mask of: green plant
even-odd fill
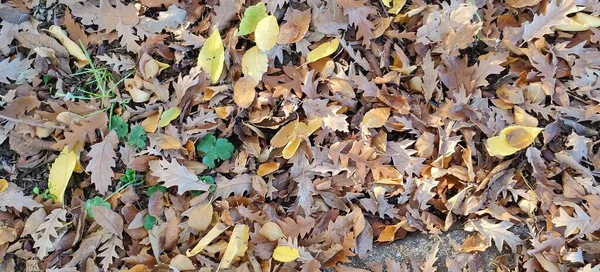
[[[216,183],[213,177],[211,176],[199,176],[199,179],[205,183],[210,185],[210,187],[208,191],[211,193],[214,193],[216,190]]]
[[[202,162],[206,165],[211,169],[215,167],[215,161],[222,160],[226,160],[230,159],[234,150],[233,144],[229,142],[229,140],[225,138],[217,138],[212,134],[208,134],[198,143],[196,149],[203,154]]]
[[[125,122],[121,116],[117,115],[113,115],[110,119],[109,125],[109,129],[115,131],[117,135],[120,139],[124,139],[127,135],[128,131],[128,126],[127,122]]]
[[[37,186],[32,189],[34,190],[32,190],[35,195],[40,195],[41,193],[44,200],[53,199],[55,199],[55,197],[54,195],[50,193],[49,189],[47,189],[42,193],[40,191],[39,187]]]
[[[145,230],[149,231],[150,230],[155,226],[157,222],[157,218],[154,218],[156,217],[149,215],[151,214],[146,214],[144,218],[144,226]]]
[[[146,146],[147,134],[143,127],[140,125],[136,125],[131,131],[131,132],[129,136],[128,143],[129,145],[137,147],[138,149],[142,149]]]
[[[167,192],[167,188],[159,184],[159,185],[150,186],[147,191],[147,195],[150,196],[156,192],[159,191],[164,194],[165,193]]]
[[[136,170],[132,169],[126,169],[125,174],[119,179],[122,183],[114,192],[104,198],[97,196],[91,199],[87,199],[85,206],[87,213],[90,218],[93,218],[93,214],[91,208],[94,206],[104,206],[110,209],[111,207],[107,201],[115,194],[120,192],[127,187],[131,185],[134,186],[143,183],[143,180],[138,177]]]

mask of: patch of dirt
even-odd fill
[[[407,235],[404,239],[398,240],[388,244],[374,244],[373,250],[369,256],[363,259],[356,257],[352,257],[352,262],[346,265],[356,268],[372,270],[375,266],[385,265],[386,261],[389,259],[401,264],[405,262],[409,268],[412,260],[423,262],[431,250],[438,242],[440,243],[436,261],[437,271],[448,271],[446,264],[446,260],[462,261],[457,259],[457,253],[454,249],[453,245],[460,245],[473,233],[463,230],[461,224],[455,224],[455,227],[448,231],[436,236],[431,234],[414,232]],[[514,258],[516,256],[510,253],[510,249],[506,248],[501,253],[493,246],[484,251],[479,253],[474,253],[469,256],[469,264],[479,266],[476,268],[470,267],[471,271],[496,271],[497,267],[494,262],[497,257],[506,254],[508,255],[509,265],[513,267],[515,262]],[[515,233],[524,235],[527,231],[526,227],[517,225],[510,230]]]

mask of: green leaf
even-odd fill
[[[148,231],[152,229],[156,224],[157,223],[157,219],[154,217],[148,214],[146,214],[146,216],[144,218],[144,228]]]
[[[253,6],[248,7],[244,12],[244,16],[241,21],[238,33],[238,36],[246,35],[254,32],[256,28],[259,21],[267,16],[265,4],[261,2]]]
[[[137,174],[136,170],[132,169],[126,169],[125,175],[121,176],[120,180],[125,183],[132,183],[136,180],[136,176]]]
[[[111,130],[115,130],[115,131],[120,139],[122,139],[126,137],[128,132],[128,128],[127,124],[120,115],[114,115],[111,117],[109,129]]]
[[[111,208],[110,204],[101,197],[97,196],[96,195],[93,199],[89,199],[86,201],[85,208],[89,217],[92,218],[94,218],[92,211],[92,207],[95,206],[103,206],[109,209],[111,209]]]
[[[216,183],[213,177],[211,176],[199,176],[199,179],[205,183],[210,185],[209,192],[212,193],[216,192]]]
[[[146,147],[147,134],[143,127],[140,125],[136,125],[132,130],[129,136],[128,144],[136,147],[139,149],[144,149],[142,148]]]
[[[198,143],[197,148],[198,151],[204,153],[203,157],[202,162],[210,168],[215,168],[215,161],[220,160],[226,160],[230,159],[234,150],[234,146],[227,139],[223,138],[217,139],[212,133],[206,136]]]
[[[154,193],[158,191],[163,192],[161,193],[165,193],[167,192],[167,188],[161,185],[153,185],[155,186],[150,186],[147,191],[147,195],[150,196]]]
[[[163,112],[160,117],[159,123],[159,127],[163,127],[167,126],[170,122],[178,117],[181,113],[181,109],[178,107],[173,107]]]

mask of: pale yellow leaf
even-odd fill
[[[58,26],[54,25],[49,28],[48,32],[60,41],[70,54],[77,59],[79,65],[83,66],[88,64],[87,58],[80,46],[76,43],[67,37],[66,32]]]
[[[488,151],[491,156],[507,156],[515,153],[520,150],[525,148],[533,143],[538,134],[543,130],[543,128],[520,126],[510,126],[502,130],[498,136],[492,137],[487,139],[487,147]]]
[[[369,128],[379,128],[385,124],[390,115],[390,108],[375,108],[377,109],[372,109],[366,113],[362,120],[360,124],[362,133],[366,135],[370,135]]]
[[[284,235],[281,228],[277,223],[273,222],[266,222],[261,228],[259,232],[259,233],[270,241],[275,241],[283,237],[284,237]]]
[[[219,267],[224,269],[229,268],[235,257],[243,257],[248,247],[249,231],[249,226],[242,224],[235,226],[228,244],[226,249],[221,260]]]
[[[209,75],[211,79],[211,83],[216,83],[219,79],[223,70],[224,64],[224,46],[219,31],[215,28],[213,32],[209,38],[205,42],[199,53],[197,62],[199,66]]]
[[[258,47],[256,46],[246,51],[242,59],[242,71],[245,76],[250,76],[254,78],[256,82],[261,81],[263,74],[267,71],[268,67],[268,58],[266,54],[260,52]]]
[[[186,252],[186,257],[190,257],[194,256],[199,253],[207,246],[216,238],[225,231],[228,227],[222,223],[217,223],[198,243],[194,248],[190,250],[188,249]]]
[[[49,192],[54,196],[56,203],[62,203],[64,199],[64,194],[71,176],[76,165],[77,161],[77,154],[73,151],[69,151],[66,145],[63,150],[53,163],[49,173],[48,184]]]
[[[274,251],[273,254],[273,259],[278,260],[276,261],[287,263],[285,262],[290,262],[295,260],[300,257],[298,249],[287,246],[277,246]]]
[[[316,48],[308,53],[306,63],[310,63],[330,55],[336,51],[339,45],[339,40],[336,38],[332,40],[332,41],[324,43],[320,45]]]
[[[181,113],[181,109],[178,107],[172,107],[161,114],[158,124],[159,127],[163,127],[167,126],[170,122],[178,117]]]
[[[248,76],[239,79],[234,85],[233,98],[234,102],[241,108],[247,108],[251,105],[255,98],[256,94],[255,87],[259,84],[252,76]]]
[[[260,20],[256,28],[255,33],[255,42],[257,46],[260,50],[265,51],[269,50],[274,47],[277,42],[279,31],[279,26],[277,22],[277,17],[270,15]]]
[[[189,217],[188,224],[191,228],[197,231],[205,231],[208,227],[212,220],[213,208],[211,203],[206,203],[208,204],[196,206]]]

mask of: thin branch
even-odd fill
[[[0,114],[0,118],[4,119],[8,121],[19,123],[23,123],[24,124],[33,126],[46,128],[53,129],[65,129],[65,127],[63,126],[58,126],[43,124],[38,123],[26,120],[23,120],[17,119]]]

